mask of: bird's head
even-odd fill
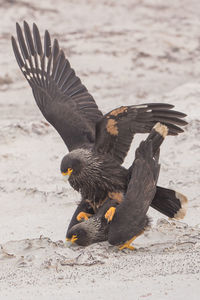
[[[63,157],[60,168],[62,175],[67,179],[72,176],[73,177],[80,175],[84,168],[87,169],[88,169],[89,164],[92,155],[91,152],[85,149],[77,149],[72,151]]]
[[[91,242],[91,241],[88,234],[87,228],[84,228],[83,223],[81,223],[73,226],[67,233],[66,237],[66,241],[70,241],[71,243],[75,243],[81,246],[87,246],[92,243]]]
[[[108,223],[104,221],[106,219],[99,216],[99,218],[95,215],[86,220],[82,221],[69,229],[66,235],[66,241],[71,241],[69,242],[75,243],[81,246],[87,246],[92,244],[95,243],[104,241],[108,239]]]
[[[77,175],[79,175],[82,169],[82,163],[80,159],[72,156],[69,154],[68,154],[62,158],[60,169],[62,174],[67,180],[72,174],[76,176]]]

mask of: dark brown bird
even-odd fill
[[[133,249],[133,248],[130,244],[138,235],[142,234],[145,229],[149,224],[149,219],[146,214],[156,192],[156,188],[160,167],[158,162],[159,156],[159,148],[167,133],[167,127],[158,123],[157,123],[146,140],[140,143],[140,145],[136,151],[135,159],[131,168],[131,175],[127,190],[123,197],[123,201],[119,204],[117,201],[109,199],[102,206],[95,215],[91,216],[88,220],[83,221],[71,227],[67,234],[66,239],[79,245],[86,246],[94,243],[108,240],[111,245],[121,245],[120,249],[126,248]]]
[[[39,108],[46,119],[59,133],[70,152],[64,157],[61,163],[61,171],[64,176],[69,178],[69,182],[73,188],[81,193],[82,200],[69,226],[77,224],[77,216],[82,210],[86,213],[94,213],[108,197],[112,199],[120,198],[127,188],[130,172],[121,165],[125,159],[135,133],[149,133],[156,122],[161,122],[167,125],[170,135],[176,135],[184,130],[179,127],[188,123],[181,119],[187,115],[171,110],[173,105],[160,103],[125,106],[115,109],[103,116],[102,112],[98,108],[93,98],[77,76],[59,46],[57,39],[51,44],[49,32],[45,31],[43,47],[38,27],[33,23],[32,34],[28,24],[24,21],[24,34],[19,24],[16,25],[18,45],[14,37],[12,37],[12,45],[16,59],[21,70],[32,89],[34,97]],[[168,194],[164,188],[158,188],[159,193],[156,197],[156,201],[152,203],[154,208],[169,216],[173,217],[182,207],[181,202],[174,197],[167,200]],[[162,201],[162,197],[166,198],[167,206]]]

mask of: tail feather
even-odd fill
[[[178,219],[183,219],[185,216],[187,211],[188,201],[187,197],[184,195],[178,192],[175,192],[176,198],[180,201],[181,207],[174,216],[175,219],[180,220]]]
[[[173,218],[178,220],[184,218],[186,214],[188,201],[187,197],[180,193],[173,190],[157,186],[156,193],[154,198],[151,204],[152,207],[170,218]]]

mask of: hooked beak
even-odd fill
[[[72,235],[72,236],[71,240],[70,238],[66,238],[66,241],[71,241],[69,242],[73,243],[78,239],[77,236],[78,235]]]
[[[68,168],[67,172],[62,172],[62,174],[64,177],[64,179],[68,180],[70,176],[73,171],[71,168]]]

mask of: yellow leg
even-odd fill
[[[142,231],[131,239],[127,241],[126,240],[126,244],[125,242],[124,244],[119,246],[119,250],[122,250],[126,248],[132,250],[136,249],[134,247],[130,245],[134,240],[142,234],[144,233],[144,230],[142,230]]]
[[[119,250],[122,250],[126,248],[132,250],[136,249],[134,247],[130,245],[137,237],[138,236],[134,236],[133,238],[127,241],[126,240],[126,244],[125,242],[124,244],[119,246]]]
[[[88,220],[88,218],[92,215],[90,214],[85,212],[81,212],[77,215],[76,219],[79,221],[83,220],[81,219]]]
[[[115,207],[110,207],[107,211],[105,215],[105,219],[106,218],[108,222],[112,221],[113,218],[115,213],[116,209]]]

